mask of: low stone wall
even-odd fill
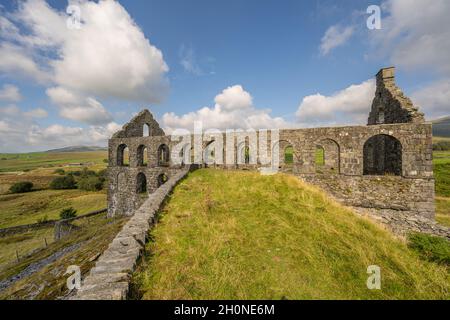
[[[354,207],[371,208],[381,210],[387,209],[402,212],[406,215],[418,216],[430,219],[434,219],[435,208],[434,197],[434,184],[435,182],[433,178],[414,179],[397,176],[350,176],[334,174],[317,174],[315,175],[297,175],[303,180],[318,186],[330,193],[341,202],[346,205]]]
[[[20,225],[6,228],[0,229],[0,238],[9,235],[14,234],[21,233],[28,230],[36,230],[53,226],[55,226],[61,223],[67,223],[76,220],[88,217],[102,213],[104,213],[108,210],[106,208],[100,210],[88,213],[87,214],[68,219],[64,220],[49,220],[44,222],[24,225]],[[57,240],[56,235],[54,240]]]
[[[135,269],[136,264],[144,249],[148,233],[154,222],[155,216],[166,198],[178,182],[186,176],[189,171],[188,169],[184,169],[174,175],[154,192],[149,197],[140,208],[136,210],[134,214],[99,258],[94,267],[90,271],[89,275],[84,280],[82,286],[75,296],[71,299],[76,300],[119,300],[126,299],[129,288],[129,283],[131,275]]]

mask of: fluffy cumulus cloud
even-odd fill
[[[4,101],[17,102],[21,100],[22,98],[18,87],[9,84],[5,84],[1,89],[0,87],[0,101]]]
[[[159,49],[152,45],[124,8],[117,1],[107,0],[97,2],[80,0],[69,2],[79,8],[81,21],[80,28],[68,28],[69,16],[63,11],[58,11],[50,6],[43,0],[27,0],[18,4],[17,10],[0,19],[0,35],[3,41],[0,47],[0,70],[6,73],[26,75],[50,86],[47,92],[50,98],[60,109],[60,115],[65,118],[82,122],[91,125],[108,124],[113,118],[101,103],[100,99],[119,99],[149,103],[158,103],[165,95],[169,86],[166,76],[168,68]]]
[[[447,27],[450,14],[450,1],[446,0],[389,0],[384,2],[382,6],[384,14],[382,20],[382,29],[375,32],[369,32],[369,36],[372,37],[373,43],[376,48],[381,48],[384,54],[389,55],[393,64],[410,69],[416,69],[422,67],[430,67],[437,71],[450,76],[450,60],[447,53],[450,52],[450,28]]]
[[[59,116],[73,121],[81,125],[64,126],[57,124],[46,126],[39,125],[35,120],[48,116],[47,111],[41,108],[26,111],[22,111],[15,105],[0,106],[1,121],[0,126],[0,144],[3,150],[16,151],[17,146],[35,148],[53,147],[77,144],[105,144],[107,138],[120,128],[113,120],[112,113],[104,106],[105,101],[122,101],[145,103],[159,103],[168,92],[167,65],[160,50],[150,43],[142,31],[118,1],[108,0],[93,1],[81,0],[69,0],[69,4],[79,8],[81,21],[80,28],[72,28],[74,20],[64,10],[60,11],[52,7],[44,0],[25,0],[17,3],[17,8],[11,12],[2,12],[0,19],[0,72],[7,77],[26,77],[35,81],[45,88],[48,98],[57,108]],[[12,103],[20,101],[20,93],[13,87],[4,86],[0,91],[0,100]]]
[[[60,115],[68,119],[94,125],[99,125],[111,122],[112,121],[112,117],[102,104],[94,98],[85,96],[81,94],[78,94],[74,91],[68,90],[63,87],[55,87],[47,89],[47,94],[51,100],[60,107]]]
[[[225,89],[215,97],[215,103],[214,107],[204,107],[196,111],[179,116],[171,112],[163,115],[162,120],[163,125],[169,132],[174,129],[183,128],[193,131],[194,121],[202,121],[203,128],[228,129],[238,128],[247,129],[251,128],[255,129],[268,128],[285,128],[291,126],[283,118],[270,116],[270,110],[266,109],[257,109],[253,104],[252,96],[240,85],[235,85]]]
[[[10,152],[35,151],[71,145],[104,145],[109,137],[121,127],[113,121],[105,126],[96,126],[94,125],[86,127],[66,126],[55,124],[47,126],[42,126],[36,123],[35,119],[47,116],[47,112],[43,109],[39,108],[27,111],[23,111],[15,105],[4,107],[0,107],[0,144],[2,152]]]
[[[428,120],[433,120],[440,117],[444,116],[448,116],[450,113],[450,79],[443,79],[435,82],[413,93],[412,98],[413,102],[419,106],[420,110],[424,112]]]
[[[330,53],[334,49],[345,44],[350,38],[354,32],[354,28],[351,26],[346,26],[346,27],[338,25],[333,25],[327,29],[324,35],[321,40],[320,48],[320,52],[322,55],[326,55]]]
[[[371,103],[375,92],[375,80],[368,80],[360,84],[352,85],[329,96],[326,96],[318,93],[304,97],[296,113],[297,119],[299,125],[305,127],[331,125],[358,124],[365,124],[371,107]]]

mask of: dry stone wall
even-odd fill
[[[103,253],[96,262],[95,267],[91,269],[89,274],[84,280],[81,288],[73,298],[75,300],[121,300],[126,299],[128,293],[130,277],[136,266],[136,264],[144,249],[149,231],[155,220],[155,216],[163,202],[167,196],[178,182],[185,177],[189,170],[186,167],[175,174],[164,184],[151,194],[141,207],[134,211],[134,214],[117,235],[109,246]]]

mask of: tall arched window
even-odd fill
[[[148,163],[148,156],[147,149],[145,145],[140,145],[137,150],[137,162],[138,166],[146,166]]]
[[[293,160],[294,152],[293,147],[289,145],[284,150],[284,163],[287,164],[293,164]]]
[[[129,151],[128,147],[124,144],[122,144],[118,146],[116,160],[117,158],[117,163],[115,163],[119,166],[128,166],[129,164]]]
[[[402,175],[402,146],[399,140],[389,135],[379,134],[370,138],[365,142],[363,150],[363,175]]]
[[[144,124],[143,127],[143,137],[151,136],[150,135],[150,126],[148,124]]]
[[[324,148],[320,145],[316,145],[315,150],[315,162],[316,166],[324,166],[325,164],[325,152]]]
[[[159,175],[157,179],[157,183],[158,187],[159,187],[168,181],[168,176],[164,173],[163,173]]]
[[[146,177],[144,173],[140,172],[141,173],[138,173],[136,180],[136,193],[140,194],[144,194],[147,193],[147,181]]]
[[[170,151],[168,146],[164,144],[163,144],[159,146],[158,151],[158,155],[157,153],[158,159],[158,165],[161,166],[168,166],[170,161]]]

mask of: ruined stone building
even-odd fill
[[[395,84],[394,68],[386,68],[379,71],[376,77],[377,88],[368,120],[368,126],[350,126],[279,130],[278,140],[270,145],[269,156],[279,155],[279,170],[293,175],[323,188],[345,204],[355,207],[392,211],[407,215],[434,219],[434,182],[432,164],[432,125],[424,122],[424,117]],[[173,150],[180,141],[174,141],[164,132],[148,110],[143,110],[109,140],[109,166],[108,215],[131,215],[142,203],[146,196],[191,162],[195,136],[191,134],[189,143],[177,151],[183,160],[175,163]],[[224,145],[221,153],[204,152],[200,158],[200,167],[206,164],[227,169],[247,169],[256,170],[264,167],[257,143],[247,137],[241,143],[237,138],[230,140],[222,132]],[[202,136],[202,145],[207,150],[213,139]],[[219,161],[230,155],[228,150],[233,150],[233,162]],[[271,142],[271,135],[261,130],[255,133],[260,138],[264,133]]]

